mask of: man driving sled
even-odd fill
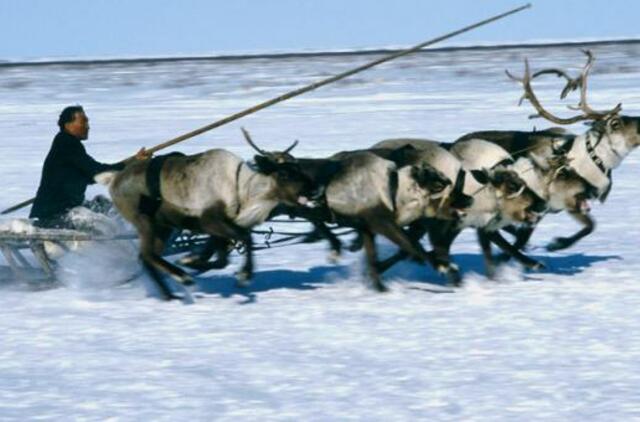
[[[60,130],[55,137],[44,163],[41,179],[34,203],[29,216],[38,220],[36,224],[41,227],[60,228],[78,228],[69,215],[69,211],[76,207],[83,205],[87,185],[95,183],[94,176],[102,172],[112,170],[120,170],[125,167],[125,163],[107,164],[101,163],[93,159],[86,151],[81,142],[88,139],[89,127],[89,119],[80,105],[66,107],[60,114],[58,124]],[[136,155],[135,159],[146,159],[149,155],[143,147]]]

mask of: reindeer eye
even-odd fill
[[[438,193],[445,189],[445,185],[446,186],[443,182],[439,181],[433,181],[430,186],[430,190],[434,193]]]
[[[614,119],[612,119],[610,123],[610,128],[615,131],[617,131],[621,129],[622,127],[622,123],[620,119],[616,118]]]
[[[521,187],[519,183],[511,181],[510,181],[506,183],[506,189],[508,193],[514,193],[520,190]]]

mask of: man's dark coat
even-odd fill
[[[58,216],[83,203],[86,189],[89,184],[95,183],[93,177],[98,173],[111,170],[120,170],[125,167],[123,163],[111,164],[99,163],[87,154],[84,147],[79,139],[61,130],[55,137],[50,150],[45,160],[40,183],[29,217],[43,220]]]

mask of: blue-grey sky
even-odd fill
[[[51,57],[200,55],[232,53],[364,48],[411,45],[525,3],[517,0],[208,0],[0,0],[0,59]],[[450,41],[455,44],[494,43],[595,38],[638,37],[640,30],[640,2],[631,0],[532,0],[533,8]]]

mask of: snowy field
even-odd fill
[[[640,421],[640,257],[636,256],[640,236],[637,173],[640,153],[635,152],[614,173],[614,188],[606,204],[593,204],[597,231],[568,251],[548,254],[542,247],[554,236],[574,233],[579,227],[564,215],[548,216],[533,237],[531,254],[548,265],[542,272],[525,272],[514,264],[502,267],[497,281],[487,281],[473,232],[464,233],[453,246],[454,258],[464,271],[465,287],[451,293],[431,294],[432,283],[444,283],[433,271],[409,263],[400,265],[385,277],[392,291],[380,296],[363,285],[363,256],[347,252],[337,266],[327,263],[325,243],[261,251],[256,254],[257,272],[253,285],[244,291],[233,287],[238,257],[227,270],[207,273],[197,280],[205,296],[192,306],[162,302],[147,296],[144,276],[128,287],[113,288],[113,282],[140,269],[133,252],[106,246],[65,261],[67,288],[28,293],[13,286],[0,286],[0,421],[49,420],[167,420],[262,420],[319,421],[352,420],[534,421]],[[92,122],[87,150],[100,161],[112,162],[267,99],[373,59],[372,56],[352,56],[198,62],[20,67],[0,67],[0,178],[3,182],[0,209],[34,196],[42,164],[55,132],[57,115],[65,105],[82,103]],[[577,70],[585,61],[578,47],[422,54],[401,59],[261,112],[179,145],[187,154],[221,146],[249,159],[253,152],[243,141],[239,126],[247,127],[260,147],[278,149],[298,139],[297,156],[324,156],[340,150],[362,148],[389,137],[421,137],[448,141],[472,130],[544,128],[545,122],[528,120],[529,105],[517,106],[521,88],[504,75],[506,67],[520,75],[526,55],[534,67],[559,66]],[[640,115],[640,44],[594,48],[597,60],[590,83],[591,106],[603,108],[622,102],[625,114]],[[542,97],[560,114],[563,110],[555,100],[561,81],[550,77],[537,85]],[[394,252],[389,243],[381,242],[381,254]],[[92,186],[90,195],[105,191]]]

